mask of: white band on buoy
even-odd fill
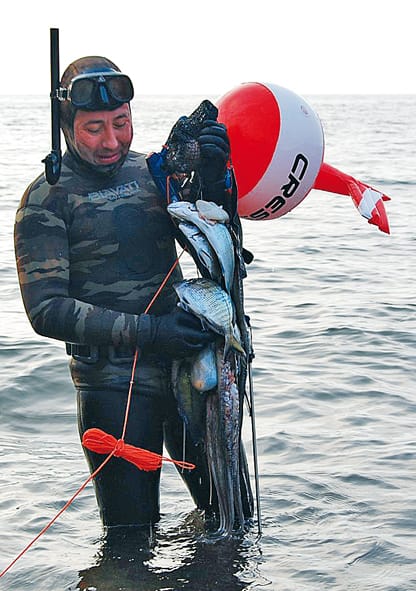
[[[216,102],[219,110],[218,120],[227,126],[231,147],[231,154],[238,190],[238,212],[241,217],[256,220],[268,220],[280,217],[290,211],[303,200],[312,188],[321,166],[324,153],[324,136],[319,118],[305,100],[288,89],[272,84],[253,82],[242,84],[224,95]]]

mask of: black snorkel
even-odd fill
[[[61,158],[60,115],[59,88],[60,88],[59,62],[59,29],[50,28],[50,58],[51,80],[51,90],[50,94],[51,104],[51,135],[52,151],[41,161],[45,163],[45,175],[47,182],[51,185],[56,184],[59,179],[61,170]]]

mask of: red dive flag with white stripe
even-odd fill
[[[319,190],[351,196],[354,203],[361,215],[368,220],[368,223],[375,225],[383,232],[389,234],[390,232],[387,214],[383,202],[391,199],[387,196],[379,191],[330,165],[323,163],[314,184],[313,188]]]

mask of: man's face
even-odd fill
[[[91,164],[99,166],[113,165],[127,154],[133,137],[133,133],[130,106],[126,103],[112,111],[96,111],[92,112],[79,110],[76,113],[74,123],[74,144],[81,158]]]

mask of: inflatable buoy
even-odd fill
[[[313,187],[323,161],[324,149],[324,137],[320,120],[306,101],[291,91],[275,84],[253,82],[241,84],[215,101],[219,111],[218,120],[226,125],[230,141],[233,166],[239,195],[238,202],[238,212],[241,217],[256,220],[268,220],[280,217],[290,211],[303,200]]]

